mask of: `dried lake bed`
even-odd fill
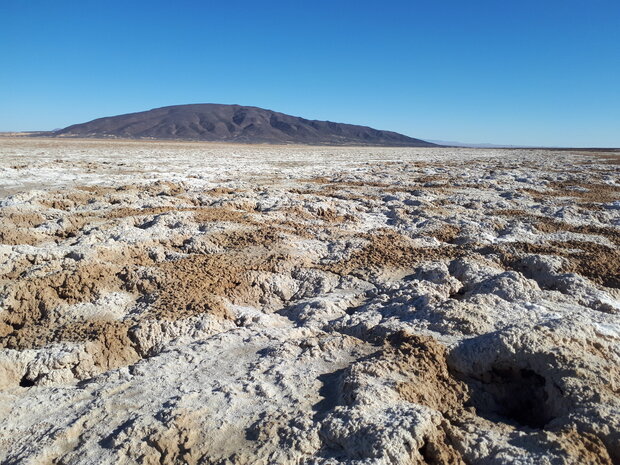
[[[0,463],[40,464],[150,463],[259,464],[607,464],[620,462],[620,152],[576,150],[263,146],[178,142],[16,138],[0,138]]]

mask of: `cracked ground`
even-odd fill
[[[620,152],[493,149],[260,146],[141,141],[61,140],[2,138],[0,150],[0,463],[69,464],[119,463],[286,464],[610,464],[620,462]]]

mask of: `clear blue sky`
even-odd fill
[[[267,108],[307,118],[362,124],[429,139],[533,145],[593,146],[620,146],[620,0],[531,0],[321,1],[182,1],[0,0],[0,131],[52,129],[100,117],[184,103],[235,103]]]

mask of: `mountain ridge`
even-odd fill
[[[392,131],[380,130],[366,126],[307,119],[253,106],[217,104],[188,104],[161,107],[150,110],[100,118],[87,122],[73,125],[52,132],[53,137],[77,137],[182,140],[225,142],[288,144],[430,147],[438,145],[423,140],[410,137]]]

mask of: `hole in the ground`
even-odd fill
[[[35,383],[34,381],[29,379],[25,376],[23,376],[19,383],[20,387],[31,387],[35,385]]]
[[[451,293],[450,292],[449,299],[460,300],[458,301],[463,300],[468,290],[465,286],[461,286],[458,290]]]
[[[323,419],[338,403],[341,382],[345,369],[341,369],[330,373],[326,373],[319,376],[318,379],[322,384],[318,394],[322,397],[322,400],[313,405],[314,417],[315,421]]]
[[[494,366],[491,370],[476,377],[476,381],[469,385],[473,388],[470,404],[475,407],[478,414],[483,417],[496,422],[505,422],[538,429],[542,429],[547,423],[553,419],[547,403],[548,395],[545,389],[546,382],[544,378],[531,370],[505,366]]]
[[[423,445],[418,451],[424,460],[425,463],[433,463],[433,458],[431,455],[430,451],[429,442],[425,441]]]
[[[360,304],[362,305],[359,305],[347,308],[345,311],[348,315],[352,315],[358,311],[362,308],[363,308],[365,304]]]

